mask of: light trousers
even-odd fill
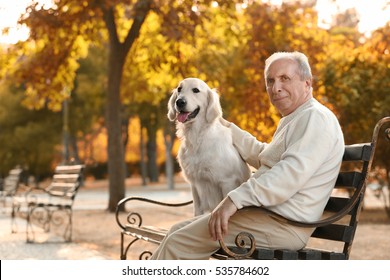
[[[224,241],[227,246],[233,246],[236,235],[240,232],[245,231],[250,233],[256,238],[256,246],[265,248],[298,250],[304,247],[314,229],[310,228],[299,228],[279,222],[265,214],[255,210],[245,210],[236,212],[229,220],[228,227],[228,234],[224,237]],[[176,224],[170,229],[160,245],[151,257],[152,260],[208,260],[220,247],[219,242],[211,239],[208,228],[208,223],[210,214],[205,214]]]

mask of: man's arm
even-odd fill
[[[263,151],[267,144],[259,141],[253,136],[249,133],[241,129],[233,123],[229,122],[222,118],[220,118],[221,124],[229,128],[232,135],[233,144],[241,156],[247,163],[255,168],[260,168],[259,154]]]

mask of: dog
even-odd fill
[[[186,78],[179,83],[178,87],[174,89],[168,103],[168,119],[176,122],[176,134],[181,141],[177,158],[185,179],[191,187],[194,205],[194,216],[212,212],[215,208],[227,195],[232,190],[238,187],[250,177],[250,170],[233,145],[231,131],[219,121],[223,117],[218,93],[201,80],[196,78]]]

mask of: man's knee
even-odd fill
[[[176,244],[176,236],[175,232],[174,232],[170,233],[170,234],[166,236],[164,243],[164,247],[166,248],[167,247],[175,246]]]
[[[172,225],[167,234],[167,235],[171,235],[172,234],[176,231],[180,229],[184,226],[182,223],[179,223]]]
[[[177,233],[173,232],[172,233],[166,236],[164,240],[160,245],[160,246],[153,256],[152,259],[168,260],[171,259],[181,259],[180,255],[181,253],[181,248],[180,243],[181,243],[177,237]]]

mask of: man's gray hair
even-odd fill
[[[310,64],[309,64],[307,56],[300,52],[295,51],[293,52],[277,52],[271,55],[265,62],[265,66],[264,73],[266,79],[268,75],[269,66],[274,62],[277,60],[282,59],[290,59],[296,61],[298,64],[299,73],[301,80],[312,79],[312,76]]]

